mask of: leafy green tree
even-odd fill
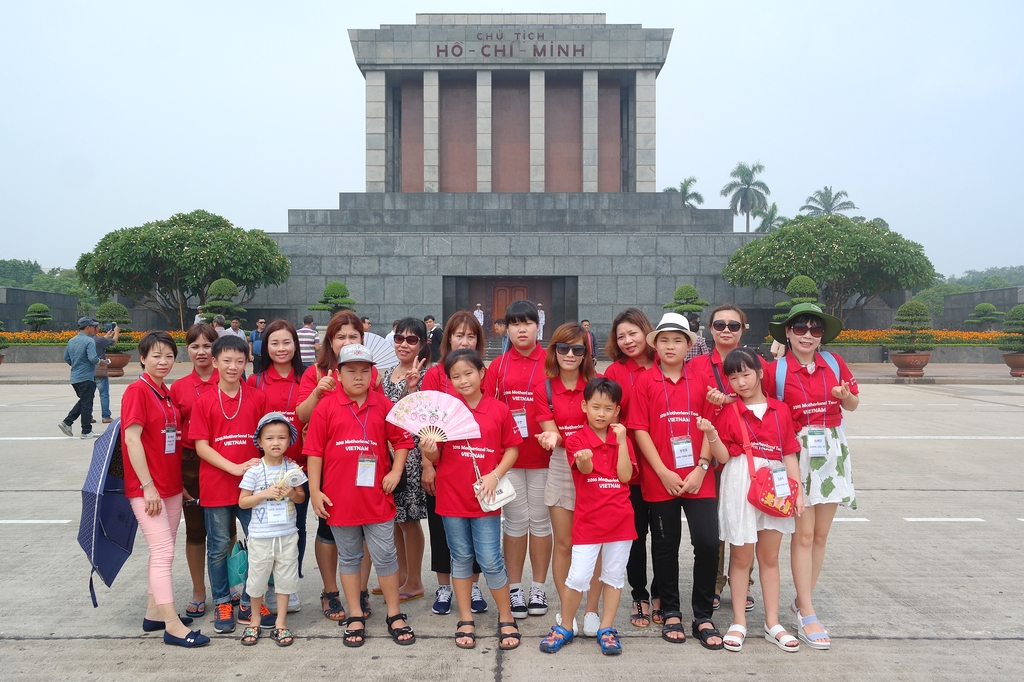
[[[34,303],[29,306],[26,316],[22,321],[25,325],[30,327],[30,331],[36,332],[40,330],[42,326],[49,324],[52,320],[49,307],[41,303]]]
[[[687,313],[700,313],[705,308],[710,305],[709,302],[700,299],[700,295],[697,289],[693,286],[688,284],[679,286],[674,293],[674,300],[664,305],[663,308],[670,309],[674,312],[682,314]]]
[[[999,349],[1004,352],[1015,353],[1020,353],[1024,352],[1024,304],[1015,306],[1008,312],[1004,321],[1003,330],[1005,335],[1003,343],[999,344]]]
[[[1007,314],[996,309],[995,305],[988,303],[981,303],[975,306],[974,310],[964,322],[965,325],[977,326],[982,331],[990,331],[994,329],[995,325],[1003,321]]]
[[[704,199],[701,193],[690,190],[698,179],[694,176],[689,176],[680,182],[679,187],[667,187],[662,191],[670,193],[680,193],[682,196],[682,202],[684,207],[695,208],[697,204],[704,204]]]
[[[977,290],[977,287],[960,284],[953,284],[946,282],[939,282],[933,286],[923,290],[914,295],[913,300],[921,301],[927,305],[933,318],[944,316],[944,296],[953,294],[964,293]]]
[[[157,312],[171,324],[184,328],[192,300],[205,305],[210,284],[218,278],[228,278],[238,286],[242,305],[253,298],[258,288],[285,283],[290,270],[288,259],[280,253],[275,242],[265,232],[235,227],[226,219],[201,209],[188,214],[177,214],[168,219],[113,231],[102,238],[93,251],[82,255],[75,266],[83,282],[103,298],[117,292],[138,306]]]
[[[67,268],[52,268],[47,272],[34,275],[30,284],[26,285],[25,288],[38,291],[45,291],[76,296],[78,300],[78,313],[81,317],[90,313],[88,312],[100,304],[93,292],[79,280],[77,272],[73,269]]]
[[[354,306],[356,302],[350,296],[349,290],[343,282],[331,281],[325,288],[322,296],[317,303],[308,307],[309,311],[326,311],[333,315],[343,310],[355,310]]]
[[[793,277],[806,274],[819,285],[819,298],[826,312],[844,320],[882,294],[893,291],[929,287],[935,282],[935,271],[922,246],[874,223],[856,224],[846,216],[833,215],[814,218],[798,217],[779,230],[747,244],[734,252],[722,274],[733,286],[747,286],[783,291]]]
[[[238,288],[230,279],[220,278],[211,283],[208,289],[206,302],[203,306],[202,318],[204,322],[211,322],[216,315],[223,315],[228,321],[237,315],[244,323],[245,319],[240,316],[247,310],[235,304],[233,299],[241,294]]]
[[[776,230],[789,220],[787,217],[779,215],[777,205],[774,201],[765,211],[756,210],[751,213],[755,217],[761,219],[761,223],[754,231],[758,233],[770,233]]]
[[[33,276],[44,273],[38,262],[25,260],[9,259],[0,259],[0,286],[19,287],[24,287],[32,282]]]
[[[855,216],[850,219],[855,223],[864,223],[871,222],[883,227],[888,228],[889,226],[888,222],[883,219],[879,217],[873,218],[869,220],[862,216]]]
[[[904,352],[916,352],[932,350],[936,347],[929,311],[926,305],[918,301],[911,300],[901,305],[895,315],[889,342],[887,346],[891,351]]]
[[[746,232],[750,232],[750,216],[753,211],[765,211],[768,207],[767,200],[770,190],[764,182],[756,179],[757,175],[764,172],[764,166],[758,162],[751,165],[739,162],[730,175],[734,180],[726,184],[720,192],[721,196],[730,198],[730,208],[735,215],[744,213],[746,221]]]
[[[98,307],[95,318],[100,323],[107,323],[112,322],[117,323],[122,332],[130,332],[132,322],[129,310],[121,303],[111,301],[103,304]]]
[[[812,303],[820,305],[817,299],[818,287],[812,279],[806,276],[800,275],[792,279],[786,287],[785,293],[792,298],[788,301],[783,301],[775,304],[775,308],[781,311],[773,316],[773,321],[782,322],[787,316],[789,311],[793,306],[804,303]]]
[[[832,215],[844,211],[857,209],[856,205],[851,201],[843,199],[848,199],[847,191],[840,191],[833,194],[832,186],[825,186],[821,190],[817,190],[805,200],[805,205],[801,207],[800,211],[807,211],[807,215],[813,217],[824,215]]]
[[[1007,286],[1024,286],[1024,266],[1014,266],[1012,267],[991,267],[982,271],[974,270],[968,270],[959,278],[952,276],[947,279],[947,283],[966,285],[974,285],[978,288],[1003,288]],[[983,283],[990,285],[995,284],[1001,286],[983,286]]]

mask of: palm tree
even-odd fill
[[[809,216],[831,215],[839,212],[857,209],[854,203],[848,200],[842,201],[849,198],[846,191],[840,191],[833,194],[832,186],[825,186],[821,190],[817,190],[804,201],[808,202],[799,210],[808,212]]]
[[[769,233],[776,230],[789,220],[787,217],[778,214],[777,204],[774,201],[767,210],[762,211],[758,210],[752,212],[753,216],[761,219],[761,223],[754,231],[758,233]]]
[[[757,174],[764,172],[764,166],[758,162],[748,166],[740,161],[729,176],[735,179],[722,188],[721,196],[730,198],[730,209],[737,215],[742,212],[746,218],[746,232],[750,232],[750,216],[753,211],[763,211],[768,208],[766,196],[770,194],[770,190],[764,182],[755,179]]]
[[[694,176],[689,176],[680,182],[679,187],[666,187],[663,192],[681,193],[683,207],[696,208],[695,204],[704,204],[704,199],[701,193],[690,190],[698,179]]]

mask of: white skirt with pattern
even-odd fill
[[[825,427],[826,457],[810,459],[808,452],[808,427],[804,426],[797,435],[801,445],[799,459],[801,480],[804,488],[806,506],[834,503],[839,504],[849,509],[857,509],[855,490],[853,483],[851,459],[843,427]]]
[[[748,501],[747,497],[750,486],[750,478],[746,455],[731,458],[725,465],[722,473],[718,509],[720,539],[728,544],[737,545],[757,543],[757,532],[764,530],[773,530],[790,535],[795,529],[794,517],[782,518],[768,515],[758,510]],[[754,456],[755,470],[769,466],[769,460]]]

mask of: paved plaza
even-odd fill
[[[385,634],[382,598],[374,597],[368,642],[361,650],[342,647],[342,629],[322,618],[317,600],[321,587],[312,556],[306,557],[301,587],[302,611],[288,617],[298,641],[284,650],[266,638],[253,648],[241,648],[236,635],[214,635],[209,614],[194,625],[213,637],[212,645],[194,652],[163,645],[159,634],[142,634],[148,552],[140,533],[134,552],[110,590],[97,581],[99,609],[92,608],[88,591],[89,564],[76,541],[81,507],[80,490],[91,458],[92,442],[61,437],[56,425],[75,401],[69,384],[0,385],[0,535],[5,549],[0,560],[5,589],[0,624],[0,659],[3,679],[226,679],[230,678],[422,680],[587,680],[813,678],[833,680],[898,679],[1019,679],[1024,659],[1024,603],[1021,598],[1024,506],[1024,386],[1011,384],[863,385],[861,409],[847,416],[859,501],[858,510],[839,512],[815,604],[834,641],[832,651],[785,654],[758,636],[763,610],[757,585],[753,593],[759,604],[747,620],[752,632],[741,654],[705,651],[691,636],[683,646],[662,642],[657,627],[641,630],[629,626],[627,594],[615,622],[623,637],[624,654],[617,658],[602,657],[594,640],[580,639],[555,656],[540,653],[537,645],[552,623],[554,613],[521,621],[523,645],[513,653],[496,650],[496,609],[477,617],[479,641],[476,651],[457,650],[451,637],[458,617],[429,614],[434,576],[425,572],[428,596],[405,605],[420,641],[411,647],[396,647]],[[189,592],[181,529],[175,567],[176,596],[183,611]],[[794,597],[785,542],[782,594],[784,604]],[[689,594],[690,549],[684,536],[681,587]],[[715,622],[724,633],[731,619],[728,591]],[[110,387],[115,413],[124,384]],[[783,622],[794,633],[791,615],[784,609]],[[549,578],[548,593],[558,603]]]

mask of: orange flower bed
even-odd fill
[[[57,331],[44,330],[37,332],[24,331],[20,332],[0,332],[0,338],[6,341],[11,345],[66,345],[69,340],[79,332],[73,330]],[[119,339],[119,343],[137,343],[146,332],[121,332]],[[185,332],[179,331],[170,331],[169,333],[178,345],[185,345]]]
[[[1004,341],[1006,335],[1002,332],[996,331],[990,331],[984,332],[940,329],[930,331],[936,342],[940,345],[961,345],[994,346]],[[872,329],[870,330],[843,330],[830,345],[855,345],[886,346],[890,342],[893,329]],[[772,340],[769,335],[766,340],[769,344]]]

